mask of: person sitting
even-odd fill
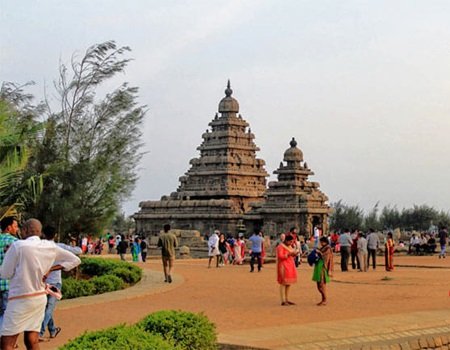
[[[304,240],[303,239],[300,243],[300,252],[301,250],[300,262],[302,257],[307,257],[309,253],[309,248],[307,244],[306,244]]]
[[[419,255],[423,255],[424,254],[428,251],[428,241],[427,237],[423,234],[421,234],[420,241]]]
[[[428,244],[428,248],[427,252],[432,255],[435,253],[436,247],[436,241],[433,235],[428,239],[427,246]]]
[[[412,250],[414,249],[416,255],[419,255],[420,252],[421,240],[417,235],[418,234],[413,234],[410,241],[410,251],[412,255]]]

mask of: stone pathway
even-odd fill
[[[122,323],[135,323],[150,313],[162,309],[178,309],[196,312],[204,312],[217,326],[220,342],[265,349],[360,349],[372,345],[377,349],[388,348],[393,344],[415,342],[422,336],[422,342],[433,339],[442,334],[450,334],[450,259],[440,261],[431,257],[403,257],[397,262],[403,266],[390,273],[379,269],[365,273],[351,271],[347,273],[335,272],[334,283],[329,285],[330,303],[324,308],[315,305],[319,297],[311,278],[312,269],[306,265],[299,267],[299,281],[292,289],[291,297],[298,305],[290,307],[280,307],[278,299],[278,287],[275,281],[275,264],[267,264],[261,273],[249,273],[248,266],[230,266],[207,269],[205,260],[176,260],[174,284],[163,283],[160,260],[153,260],[141,265],[145,272],[143,280],[136,286],[122,291],[60,302],[55,313],[56,324],[64,329],[57,338],[41,345],[42,349],[55,349],[85,331],[105,328]],[[427,269],[422,266],[439,267]]]
[[[448,309],[441,311],[417,312],[380,317],[374,317],[348,320],[336,322],[332,321],[316,323],[311,323],[307,325],[297,325],[278,327],[261,328],[250,332],[234,332],[230,334],[221,334],[220,338],[221,342],[271,349],[296,350],[335,349],[360,349],[364,346],[368,349],[372,346],[377,347],[418,342],[421,337],[426,338],[440,336],[444,334],[450,334],[450,313]]]

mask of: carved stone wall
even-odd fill
[[[218,110],[206,131],[202,136],[203,141],[197,149],[200,153],[198,158],[191,159],[189,170],[179,178],[180,184],[176,191],[158,201],[146,201],[139,203],[140,211],[134,215],[137,232],[144,235],[157,235],[164,224],[169,223],[174,229],[197,230],[203,234],[218,229],[222,232],[235,235],[240,230],[251,231],[262,228],[267,233],[272,235],[287,231],[292,226],[297,227],[301,233],[310,234],[314,225],[320,226],[326,233],[329,207],[326,203],[328,199],[319,189],[319,184],[307,180],[313,173],[303,159],[303,154],[294,139],[290,142],[290,147],[285,153],[279,168],[274,172],[277,176],[277,181],[270,182],[267,189],[266,184],[267,174],[264,161],[255,156],[259,150],[254,141],[255,136],[251,131],[248,124],[239,113],[239,103],[233,96],[229,81],[224,98],[220,101]]]

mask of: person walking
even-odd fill
[[[208,240],[208,257],[209,255],[208,268],[212,267],[211,266],[211,263],[214,258],[216,259],[216,268],[220,267],[219,266],[220,251],[219,250],[219,237],[220,231],[216,230],[211,235]]]
[[[255,259],[257,260],[258,268],[258,272],[260,272],[262,267],[262,257],[263,245],[264,241],[261,235],[259,230],[255,230],[249,240],[252,244],[251,249],[250,271],[250,272],[254,272],[254,269]]]
[[[219,244],[218,246],[220,254],[220,259],[219,266],[223,266],[227,264],[228,262],[228,251],[229,251],[226,240],[225,241],[225,236],[222,232],[219,237]]]
[[[372,267],[374,271],[376,268],[376,259],[377,251],[379,248],[380,243],[378,234],[371,228],[367,237],[367,245],[368,251],[367,262],[367,266],[370,266],[370,259],[372,256]]]
[[[353,242],[348,229],[346,229],[339,237],[338,241],[340,246],[341,260],[341,271],[344,272],[348,271],[348,263],[350,252],[351,246]]]
[[[0,235],[0,266],[2,265],[5,254],[8,249],[13,242],[17,241],[18,228],[18,224],[17,220],[13,217],[6,217],[1,220],[0,224],[2,233]],[[8,301],[9,289],[9,280],[0,278],[0,329],[3,320],[3,316],[7,306]]]
[[[171,228],[169,224],[165,224],[163,228],[164,232],[160,236],[158,241],[157,246],[161,248],[162,260],[165,279],[164,282],[172,283],[172,274],[174,265],[175,255],[175,248],[179,245],[176,236],[172,233],[170,231]]]
[[[385,267],[386,271],[392,271],[394,270],[393,257],[395,249],[395,246],[392,234],[390,231],[387,235],[387,239],[385,245]]]
[[[368,253],[367,248],[368,244],[366,239],[361,232],[359,234],[358,232],[357,250],[358,258],[360,265],[359,271],[363,272],[367,272],[368,270],[368,258],[367,260]]]
[[[47,340],[43,338],[46,331],[47,327],[51,338],[55,338],[61,331],[61,327],[56,327],[54,322],[53,315],[56,304],[58,300],[54,295],[48,294],[47,297],[47,303],[45,308],[45,312],[44,319],[42,323],[39,335],[39,341],[43,341]],[[47,276],[45,283],[46,282],[48,285],[56,287],[60,291],[62,287],[62,283],[61,270],[53,271]],[[56,234],[56,229],[50,226],[48,226],[43,228],[43,237],[50,242],[54,242]],[[62,243],[56,243],[57,246],[78,256],[82,254],[82,250],[80,247],[67,245]]]
[[[321,296],[321,301],[316,305],[321,306],[325,306],[327,303],[327,299],[326,284],[330,282],[330,278],[333,274],[333,253],[328,240],[326,237],[321,237],[319,240],[320,248],[315,250],[319,257],[318,261],[315,263],[312,280],[317,283],[317,288]]]
[[[441,249],[439,256],[439,258],[446,258],[446,247],[448,238],[448,234],[447,227],[443,226],[442,226],[439,232],[439,241]]]
[[[127,260],[125,258],[126,251],[127,253],[128,244],[126,240],[125,239],[124,235],[121,235],[121,239],[120,239],[117,247],[117,251],[120,256],[121,260],[123,261]]]
[[[356,269],[361,270],[361,266],[360,261],[358,257],[358,249],[357,242],[359,238],[359,234],[357,229],[354,229],[352,235],[351,233],[352,243],[350,250],[351,254],[351,260],[352,270]]]
[[[112,254],[113,249],[115,246],[115,240],[114,236],[110,233],[108,233],[108,254]]]
[[[234,254],[233,265],[242,265],[244,260],[245,252],[245,243],[243,239],[243,233],[239,233],[237,238],[235,242],[234,241],[233,252]]]
[[[140,241],[139,237],[135,237],[134,241],[131,246],[132,261],[135,262],[137,262],[142,261],[141,256],[141,252]]]
[[[290,235],[276,247],[277,271],[277,281],[280,286],[280,298],[282,306],[294,305],[296,304],[289,300],[289,293],[291,285],[297,283],[297,271],[294,260],[294,257],[298,255],[298,251],[292,247],[293,237]]]
[[[1,332],[1,350],[13,350],[19,335],[24,331],[24,342],[27,349],[39,350],[39,333],[44,317],[47,300],[44,282],[51,272],[63,269],[67,271],[72,269],[79,265],[81,261],[77,256],[59,247],[53,242],[40,239],[42,227],[38,219],[28,219],[23,226],[23,234],[24,240],[17,241],[12,244],[5,255],[0,271],[2,278],[10,279],[10,283],[8,307],[5,312]]]
[[[147,242],[145,238],[142,238],[140,242],[141,254],[142,262],[146,262],[146,259],[148,251],[148,246]]]

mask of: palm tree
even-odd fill
[[[0,219],[7,216],[17,216],[18,210],[22,207],[27,196],[37,196],[42,189],[40,177],[31,176],[25,179],[24,172],[28,163],[30,150],[27,144],[31,137],[35,137],[41,126],[37,123],[32,122],[32,125],[22,122],[18,116],[18,113],[5,98],[0,97]]]

